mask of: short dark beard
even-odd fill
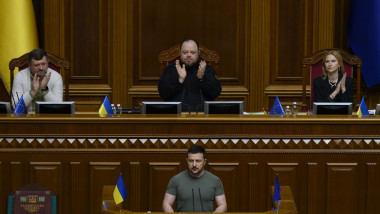
[[[194,175],[196,177],[200,175],[204,170],[203,166],[202,169],[197,172],[198,173],[194,173],[190,170],[192,169],[189,169],[189,173],[190,175]]]
[[[190,70],[197,66],[198,64],[198,62],[196,61],[189,65],[188,65],[185,63],[181,61],[181,63],[185,64],[185,66],[186,70]]]

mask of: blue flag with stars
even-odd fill
[[[278,173],[276,176],[275,185],[273,198],[273,202],[280,200],[281,200],[281,193],[280,195],[281,190],[278,178]]]
[[[17,105],[14,111],[14,114],[28,114],[27,108],[23,99],[23,96],[21,96],[20,100],[19,100]]]
[[[279,100],[277,96],[276,95],[276,99],[272,107],[270,112],[268,113],[271,115],[284,115],[284,113],[285,113]]]

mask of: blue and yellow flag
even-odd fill
[[[269,111],[269,115],[284,115],[284,113],[285,113],[279,100],[277,96],[276,95],[276,99],[272,107],[270,113]]]
[[[125,185],[122,178],[122,177],[121,173],[119,177],[113,193],[114,200],[116,204],[118,204],[122,202],[126,199],[127,195],[127,193]]]
[[[0,73],[0,77],[9,94],[10,92],[10,78],[9,63],[11,59],[22,56],[23,54],[27,53],[36,48],[38,48],[38,37],[33,5],[32,0],[0,0],[0,51]]]
[[[113,114],[113,111],[110,103],[108,99],[108,96],[106,96],[99,110],[99,114],[104,114],[102,115],[109,114]]]
[[[19,100],[17,105],[14,111],[14,114],[28,114],[27,108],[23,99],[23,96],[21,96],[20,100]]]
[[[350,19],[348,27],[348,46],[352,48],[354,55],[360,57],[362,61],[361,72],[368,88],[380,83],[380,68],[379,64],[380,60],[380,16],[379,18],[380,10],[380,1],[376,0],[368,0],[364,1],[360,0],[350,0]]]
[[[369,112],[365,103],[364,98],[363,96],[361,103],[357,112],[358,117],[361,118],[363,114],[364,115],[369,115]]]
[[[278,178],[278,173],[276,176],[275,185],[273,198],[273,202],[280,200],[281,200],[281,193],[280,195],[281,190]]]

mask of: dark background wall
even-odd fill
[[[157,56],[159,52],[181,42],[185,38],[194,38],[209,49],[217,51],[221,57],[218,75],[221,79],[223,90],[219,100],[245,100],[245,111],[258,111],[263,108],[270,108],[276,95],[285,105],[294,101],[302,103],[302,71],[301,62],[304,57],[324,48],[337,48],[346,49],[350,4],[350,0],[330,0],[326,1],[308,0],[303,1],[293,0],[209,0],[190,2],[183,0],[115,0],[111,1],[95,0],[34,0],[36,16],[41,47],[71,61],[70,100],[76,101],[77,111],[96,111],[105,95],[109,95],[112,103],[120,103],[125,107],[139,106],[142,101],[160,100],[157,90],[157,84],[160,74]],[[367,88],[362,81],[362,93],[366,98],[368,108],[373,108],[380,102],[379,87]],[[7,99],[6,94],[2,94],[3,100]]]

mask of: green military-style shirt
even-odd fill
[[[224,195],[224,191],[222,183],[218,177],[209,172],[205,170],[203,175],[199,178],[195,178],[190,175],[188,169],[172,177],[167,187],[166,193],[176,196],[176,212],[214,212],[213,203],[216,196]]]

